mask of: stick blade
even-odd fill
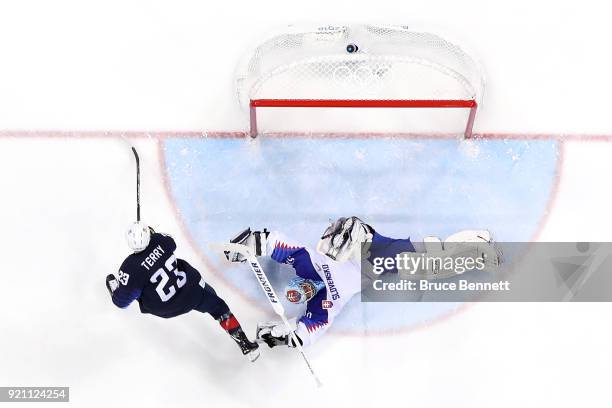
[[[211,243],[207,246],[211,251],[226,252],[236,252],[240,253],[246,257],[252,256],[250,249],[246,246],[241,244],[233,243]]]

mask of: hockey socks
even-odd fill
[[[232,313],[231,312],[223,315],[218,319],[218,321],[220,325],[224,330],[228,332],[233,331],[237,329],[241,329],[240,323],[238,321]]]

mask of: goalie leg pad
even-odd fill
[[[481,257],[485,259],[485,264],[489,267],[499,267],[503,261],[503,254],[501,250],[494,241],[491,234],[488,230],[464,230],[451,235],[445,240],[443,246],[445,251],[460,252],[466,253],[468,248],[474,250],[476,257]]]
[[[270,233],[267,229],[260,231],[252,231],[249,227],[235,236],[234,238],[230,240],[230,243],[235,243],[247,246],[256,256],[263,256],[267,255],[266,251],[267,243],[267,238]],[[245,262],[246,258],[238,252],[224,251],[226,258],[231,262]]]
[[[432,236],[426,237],[423,241],[425,249],[425,253],[413,252],[415,253],[401,253],[402,256],[408,258],[423,258],[425,256],[429,258],[470,258],[474,259],[483,258],[487,269],[496,268],[503,262],[502,256],[502,252],[493,240],[490,232],[486,230],[466,230],[451,234],[443,243],[438,237]],[[456,276],[456,272],[443,270],[436,264],[431,262],[427,264],[414,262],[419,265],[416,270],[409,268],[397,268],[401,278],[408,279],[424,278],[427,279],[442,279]]]

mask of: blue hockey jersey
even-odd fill
[[[198,305],[202,299],[202,291],[198,289],[202,279],[200,273],[185,261],[175,257],[176,244],[172,237],[159,233],[152,233],[149,245],[143,251],[129,255],[122,264],[118,273],[119,287],[113,292],[112,299],[114,304],[121,308],[125,308],[137,299],[142,313],[150,313],[163,318],[173,317],[188,312]]]

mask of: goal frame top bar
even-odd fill
[[[250,102],[250,126],[249,133],[252,138],[257,137],[258,132],[257,113],[257,108],[267,107],[268,108],[285,108],[289,107],[306,108],[465,108],[469,109],[468,119],[464,132],[464,136],[467,140],[472,137],[475,118],[478,107],[477,101],[472,99],[462,100],[380,100],[358,99],[252,99]]]
[[[250,108],[263,107],[310,107],[331,108],[335,107],[352,108],[476,108],[478,105],[476,101],[472,99],[462,100],[412,100],[408,99],[404,100],[394,100],[354,99],[254,99],[250,101]]]

